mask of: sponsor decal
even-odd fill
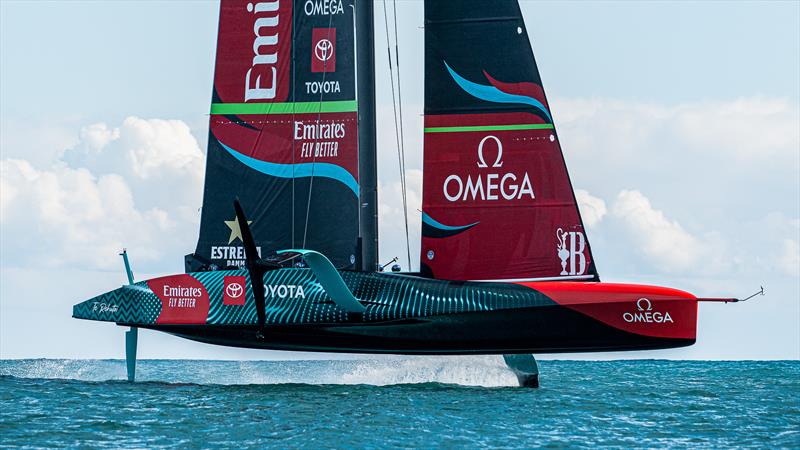
[[[148,287],[162,301],[162,309],[155,323],[164,324],[191,324],[206,323],[209,307],[209,296],[204,286],[195,278],[187,274],[171,276],[147,280]]]
[[[332,94],[341,92],[340,83],[336,80],[326,80],[324,81],[308,81],[304,82],[306,91],[306,94]],[[322,70],[322,69],[318,72],[330,72],[333,70]]]
[[[460,202],[473,201],[488,202],[502,200],[513,201],[527,199],[535,200],[535,196],[528,172],[520,174],[509,171],[504,173],[499,170],[493,170],[503,168],[503,145],[499,138],[493,135],[488,135],[481,140],[477,148],[477,167],[482,170],[475,174],[460,175],[456,174],[448,175],[443,184],[443,193],[448,202]],[[494,157],[489,156],[489,151],[492,146],[497,150]]]
[[[93,312],[103,313],[107,312],[112,313],[117,312],[119,308],[117,304],[108,304],[100,302],[93,302],[92,307]]]
[[[561,227],[556,231],[557,243],[557,255],[561,262],[562,269],[559,275],[583,275],[587,268],[585,252],[586,248],[586,242],[584,234],[579,231],[575,231],[565,232]]]
[[[253,22],[252,28],[254,36],[252,43],[253,55],[251,68],[246,72],[245,79],[244,101],[259,100],[271,100],[276,98],[278,78],[279,50],[279,41],[281,37],[279,30],[280,16],[279,12],[280,0],[253,3],[248,3],[246,7],[247,11],[252,14]],[[284,40],[290,37],[284,35]]]
[[[305,299],[305,293],[302,285],[268,285],[264,284],[266,295],[272,298],[277,298],[284,299],[288,298],[297,299]]]
[[[211,246],[210,258],[215,261],[220,260],[224,261],[224,266],[229,266],[243,268],[245,264],[246,257],[244,247],[240,245],[229,245],[237,241],[242,242],[242,236],[238,221],[235,217],[233,219],[224,221],[225,225],[230,229],[229,241],[227,246]],[[261,254],[261,247],[256,247],[259,257]],[[254,221],[248,221],[249,226]]]
[[[343,5],[341,0],[306,0],[303,7],[304,12],[307,16],[328,15],[338,15],[344,13]]]
[[[544,99],[543,92],[540,85],[528,82],[513,83],[501,82],[491,77],[487,71],[483,71],[484,76],[490,81],[490,85],[481,84],[468,80],[460,75],[448,65],[446,61],[442,62],[452,78],[460,88],[470,95],[478,99],[494,103],[509,104],[520,104],[527,105],[534,108],[536,112],[546,119],[547,123],[552,123],[552,119],[547,108],[537,97]]]
[[[240,306],[245,304],[246,296],[246,276],[225,276],[224,279],[223,302],[224,305],[235,305]]]
[[[633,312],[625,312],[622,316],[624,321],[628,323],[674,323],[673,319],[668,311],[660,312],[662,311],[653,310],[652,302],[646,298],[639,298],[636,303],[637,310]]]
[[[331,73],[336,71],[336,28],[312,28],[311,72],[316,73],[322,73],[324,72]],[[331,90],[330,92],[339,92],[339,86],[338,82],[325,81],[325,85],[329,86],[328,89],[334,89],[330,84],[335,82],[335,91]],[[323,93],[329,93],[324,91],[325,86],[317,86],[317,92],[310,93],[319,93],[321,88]],[[306,82],[307,92],[310,84]]]
[[[346,138],[346,124],[342,121],[325,121],[315,120],[314,122],[294,121],[294,139],[301,142],[300,151],[300,158],[307,158],[338,157],[339,143]]]

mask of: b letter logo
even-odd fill
[[[246,280],[245,276],[224,276],[224,284],[223,305],[236,305],[240,306],[245,304],[246,294]]]
[[[559,275],[583,275],[586,269],[586,257],[584,253],[586,246],[585,238],[583,233],[578,231],[565,232],[561,227],[556,231],[557,243],[557,254],[561,262],[562,269]]]

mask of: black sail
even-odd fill
[[[238,197],[246,213],[261,256],[281,249],[306,248],[322,252],[339,267],[349,267],[354,263],[358,228],[358,134],[355,95],[354,14],[352,1],[311,0],[276,0],[270,1],[222,0],[221,6],[210,123],[206,177],[199,238],[194,257],[187,257],[187,271],[210,262],[218,267],[243,266],[245,257],[238,225],[235,219],[233,200]]]

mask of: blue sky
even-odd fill
[[[673,286],[706,296],[745,295],[764,284],[769,296],[741,305],[701,305],[699,343],[691,348],[657,352],[593,355],[589,357],[750,358],[800,358],[800,4],[796,2],[521,2],[526,22],[601,274],[605,281],[632,281]],[[0,357],[121,357],[122,328],[69,319],[72,304],[125,282],[116,250],[129,246],[137,278],[182,271],[182,255],[194,249],[201,193],[218,5],[214,1],[136,2],[0,2],[0,290]],[[422,122],[422,2],[398,1],[401,60],[412,228],[418,234]],[[375,3],[379,120],[382,257],[404,255],[399,195],[381,3]],[[140,348],[142,357],[279,358],[305,355],[217,348],[145,331]]]

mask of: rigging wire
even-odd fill
[[[407,240],[408,266],[408,270],[411,270],[410,244],[409,240],[408,219],[407,192],[406,166],[405,164],[404,133],[401,85],[401,73],[399,55],[399,45],[397,19],[397,0],[393,0],[393,14],[394,24],[395,46],[395,52],[397,73],[398,91],[399,124],[400,132],[401,172],[401,182],[404,212],[405,229]]]
[[[408,269],[411,270],[410,242],[408,224],[407,202],[405,172],[405,161],[402,140],[402,107],[400,104],[400,117],[398,121],[398,104],[401,101],[395,95],[395,85],[391,51],[391,43],[390,39],[386,0],[383,0],[383,6],[384,20],[386,36],[388,63],[391,83],[392,102],[394,117],[395,133],[400,175],[402,203],[404,218],[407,253]],[[399,60],[397,38],[396,1],[394,4],[394,24],[395,46],[395,54],[398,67],[398,96],[400,88],[399,84],[400,80],[399,75]]]
[[[314,152],[312,159],[311,173],[310,177],[309,190],[307,200],[303,238],[302,249],[306,248],[307,235],[310,212],[310,205],[313,188],[316,158],[316,152]],[[320,88],[320,97],[317,117],[315,125],[319,127],[321,117],[322,103],[324,94],[324,90]],[[327,72],[327,64],[330,57],[327,57],[323,63],[322,85],[324,85]],[[329,14],[329,19],[327,39],[330,43],[330,35],[332,28],[332,24],[333,14]]]

